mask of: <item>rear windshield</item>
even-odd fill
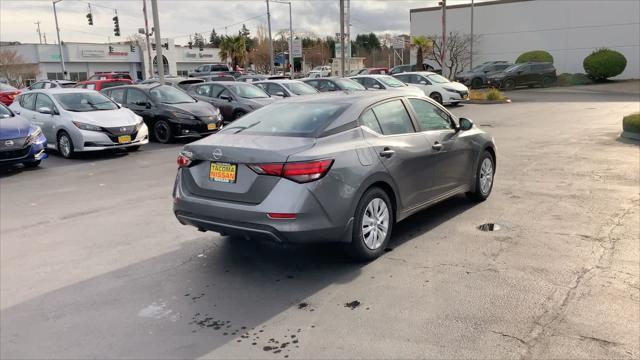
[[[342,114],[350,104],[330,103],[306,103],[275,103],[252,112],[235,121],[230,125],[221,130],[222,133],[234,134],[237,133],[255,135],[280,136],[303,137],[312,137],[316,133]]]
[[[315,94],[319,92],[314,88],[307,84],[302,82],[293,82],[289,83],[285,82],[286,83],[282,83],[288,90],[297,95],[304,95]]]
[[[366,88],[360,84],[352,80],[348,79],[338,79],[334,81],[336,82],[334,83],[338,84],[341,89],[346,90],[366,90]]]

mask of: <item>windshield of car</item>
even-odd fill
[[[113,101],[100,93],[96,92],[78,92],[58,94],[53,95],[62,108],[68,111],[79,112],[85,112],[107,110],[115,110],[119,108]]]
[[[227,86],[231,91],[239,97],[252,99],[253,98],[267,98],[270,96],[260,88],[250,84],[246,84],[238,83],[239,84],[234,84]]]
[[[300,82],[292,82],[290,83],[282,83],[288,90],[297,95],[302,95],[315,94],[319,92],[314,88],[307,84]]]
[[[350,105],[342,103],[317,103],[275,103],[252,112],[235,121],[230,125],[221,130],[222,133],[233,134],[239,133],[243,134],[277,136],[310,137],[339,116]]]
[[[379,80],[389,87],[402,87],[407,86],[406,84],[399,80],[393,77],[389,76],[382,76],[377,78]]]
[[[516,71],[525,65],[527,64],[514,64],[505,69],[504,72],[512,72]]]
[[[360,84],[352,80],[346,79],[339,79],[335,81],[342,90],[366,90],[366,88]]]
[[[154,101],[166,104],[193,103],[197,101],[191,97],[184,92],[178,89],[171,86],[165,85],[161,85],[156,87],[155,87],[150,90],[150,95]]]
[[[0,119],[4,118],[13,117],[13,115],[11,111],[5,106],[1,104],[0,105]]]
[[[4,83],[0,83],[0,91],[15,91],[18,90],[14,87],[10,85]]]
[[[450,83],[450,80],[440,75],[436,74],[432,74],[427,76],[427,78],[431,81],[435,83]]]
[[[476,66],[471,69],[472,72],[479,72],[483,70],[486,65],[487,64],[481,64]]]

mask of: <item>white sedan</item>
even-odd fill
[[[77,152],[122,148],[132,151],[138,150],[142,144],[148,144],[149,138],[148,129],[141,117],[98,92],[91,90],[75,88],[51,88],[53,89],[34,90],[23,93],[9,107],[15,112],[41,128],[48,142],[48,146],[57,149],[63,157],[70,158]]]
[[[453,82],[446,78],[436,73],[423,71],[425,72],[407,72],[394,75],[394,77],[406,83],[419,88],[423,91],[425,95],[430,97],[441,104],[452,105],[456,105],[463,101],[468,100],[469,90],[465,85],[457,82]]]
[[[359,83],[368,90],[380,90],[401,91],[407,94],[419,96],[423,96],[423,91],[415,86],[409,85],[389,75],[375,74],[369,74],[365,75],[359,75],[350,77],[348,78]]]

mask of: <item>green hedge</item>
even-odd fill
[[[623,130],[627,132],[639,133],[640,135],[640,113],[636,113],[634,114],[628,115],[623,118]]]
[[[557,76],[557,82],[558,86],[566,86],[583,85],[592,84],[593,81],[588,75],[579,73],[574,74],[568,73],[564,73]]]
[[[626,67],[627,61],[624,55],[616,51],[604,48],[594,51],[584,59],[583,66],[587,74],[594,79],[600,81],[605,80],[608,78],[616,76],[622,73]]]
[[[543,50],[537,50],[533,51],[526,52],[522,54],[517,58],[516,63],[537,62],[549,62],[553,63],[554,60],[552,55],[548,52]]]

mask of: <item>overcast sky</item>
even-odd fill
[[[207,39],[212,27],[220,34],[236,34],[244,22],[253,35],[260,24],[267,28],[266,1],[260,0],[158,0],[162,37],[175,38],[178,44],[188,42],[188,35],[195,32],[204,33]],[[106,42],[111,35],[111,41],[119,40],[113,36],[113,8],[118,10],[122,35],[120,40],[126,40],[127,36],[134,33],[143,25],[142,0],[91,0],[94,26],[88,26],[86,16],[88,9],[87,0],[64,0],[57,5],[62,40],[70,42]],[[19,41],[25,43],[38,43],[35,21],[40,21],[41,32],[46,33],[48,43],[54,43],[56,36],[51,0],[0,0],[0,41]],[[374,32],[409,33],[409,9],[436,6],[439,0],[351,0],[352,34]],[[311,32],[322,36],[333,35],[339,31],[339,0],[292,0],[294,32]],[[272,32],[289,27],[288,5],[275,3],[271,0]],[[448,4],[467,2],[471,0],[448,0]],[[150,0],[147,0],[151,27]]]

